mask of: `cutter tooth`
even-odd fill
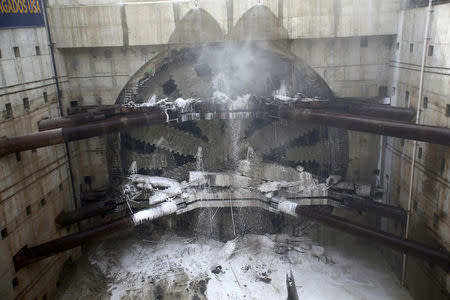
[[[315,128],[314,126],[296,121],[276,121],[254,132],[254,134],[248,139],[251,146],[257,151],[265,154],[269,153],[275,149],[287,144],[292,141],[298,137],[306,134]]]
[[[325,144],[321,143],[318,143],[313,145],[308,145],[296,147],[290,147],[286,152],[286,160],[290,161],[299,162],[310,162],[315,161],[320,162],[323,164],[329,164],[330,160],[329,152]]]
[[[206,143],[193,135],[181,130],[175,128],[162,125],[156,125],[154,126],[134,129],[130,131],[132,137],[145,143],[154,145],[159,148],[185,156],[195,156],[197,152],[198,146],[206,147]]]
[[[169,160],[166,153],[157,152],[150,154],[145,154],[137,153],[133,151],[129,151],[127,154],[127,165],[131,164],[132,161],[136,161],[138,167],[147,169],[151,170],[166,169],[169,165]]]

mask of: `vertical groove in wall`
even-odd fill
[[[333,7],[334,13],[334,23],[333,32],[333,36],[336,37],[338,36],[338,32],[340,21],[340,9],[341,5],[340,0],[334,0],[334,4],[333,2],[334,8]]]
[[[123,45],[128,47],[129,43],[128,28],[126,14],[126,7],[125,5],[121,5],[121,19],[123,38]]]
[[[227,0],[226,4],[227,10],[227,32],[228,36],[230,36],[232,32],[233,28],[233,0]]]
[[[282,29],[283,23],[284,13],[283,8],[284,10],[284,0],[278,0],[278,24]]]

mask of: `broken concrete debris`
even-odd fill
[[[229,259],[233,254],[236,249],[236,243],[237,239],[233,240],[231,240],[226,243],[223,247],[220,255],[221,259],[225,261]]]
[[[311,249],[311,255],[316,257],[320,257],[324,255],[325,253],[325,251],[323,247],[319,246],[312,246]]]
[[[216,265],[218,264],[214,265],[211,268],[211,272],[214,274],[221,274],[223,271],[223,269],[221,265]]]

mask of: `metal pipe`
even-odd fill
[[[149,113],[153,113],[160,110],[155,107],[122,107],[119,105],[102,105],[100,106],[96,105],[94,106],[81,106],[71,107],[67,109],[68,113],[68,116],[59,118],[45,119],[38,122],[39,131],[42,131],[56,128],[71,127],[80,125],[85,123],[94,122],[121,115],[125,115]]]
[[[381,104],[378,104],[378,98],[337,98],[333,101],[312,101],[304,102],[300,101],[294,103],[294,107],[316,109],[325,109],[331,111],[351,114],[356,115],[364,115],[373,117],[393,120],[398,121],[411,122],[416,114],[415,110],[411,108],[399,107]]]
[[[419,90],[417,104],[417,109],[416,124],[420,124],[421,105],[422,101],[423,94],[424,76],[424,71],[426,60],[426,54],[428,42],[429,29],[429,25],[431,17],[432,7],[432,0],[429,0],[425,28],[424,32],[423,47],[420,76],[419,86]],[[405,239],[407,239],[409,235],[409,231],[411,214],[412,200],[413,188],[413,184],[415,169],[416,157],[417,145],[417,141],[414,139],[413,146],[412,159],[410,173],[409,190],[408,197],[407,216],[405,234]],[[402,285],[404,288],[406,281],[406,272],[407,256],[404,252],[402,262]]]
[[[47,242],[30,248],[26,246],[19,251],[13,258],[15,269],[17,271],[21,268],[27,265],[52,255],[77,247],[98,237],[99,236],[129,227],[137,225],[165,216],[172,214],[177,212],[177,204],[174,202],[165,202],[161,204],[151,208],[140,211],[131,215],[127,215],[123,217],[95,227]]]
[[[64,137],[62,133],[62,129],[61,128],[55,129],[37,133],[28,134],[20,136],[0,138],[0,157],[8,154],[22,151],[56,144],[60,144],[65,142]]]
[[[62,130],[63,135],[66,141],[71,141],[89,138],[95,136],[104,135],[118,130],[135,127],[138,127],[147,125],[162,124],[166,122],[166,117],[163,113],[158,111],[159,112],[144,114],[140,114],[135,116],[119,117],[102,121],[97,122],[78,126],[74,127],[64,128]]]
[[[300,205],[296,205],[295,212],[299,215],[305,216],[326,224],[334,228],[377,241],[389,246],[419,257],[430,260],[438,264],[446,270],[450,270],[450,260],[448,255],[430,248],[425,245],[404,239],[391,234],[373,229],[359,224],[353,223],[345,219],[307,209],[303,209]],[[127,227],[133,225],[129,216],[126,216],[82,232],[75,233],[31,248],[25,247],[18,252],[13,258],[16,271],[25,266],[44,258],[69,249],[77,247],[102,235],[116,231]]]
[[[103,120],[107,117],[103,114],[85,113],[79,113],[81,114],[72,115],[67,117],[63,117],[47,119],[42,120],[38,122],[38,127],[39,131],[43,131],[52,129],[68,127],[72,127],[80,125],[84,123],[94,122],[96,121]]]
[[[67,226],[76,223],[94,216],[100,215],[104,213],[108,212],[112,210],[119,205],[123,203],[117,203],[114,201],[106,201],[104,202],[98,203],[79,208],[73,211],[69,212],[63,212],[58,215],[55,219],[55,223],[62,226]]]
[[[442,127],[419,125],[389,120],[364,117],[321,110],[316,110],[297,108],[286,106],[280,108],[276,106],[270,106],[267,108],[279,109],[278,113],[278,117],[296,120],[302,120],[329,126],[379,134],[410,139],[415,139],[427,142],[446,145],[450,145],[450,129]],[[167,115],[159,111],[149,113],[134,114],[124,117],[117,117],[73,127],[54,129],[42,132],[20,136],[0,139],[0,157],[8,154],[50,145],[98,136],[122,129],[142,126],[154,124],[164,124],[167,120]],[[182,121],[192,120],[189,115],[199,115],[205,119],[230,118],[233,114],[247,118],[247,114],[253,111],[245,111],[210,113],[188,113],[180,115]],[[256,112],[255,117],[260,116]],[[187,115],[187,119],[182,117]]]
[[[380,105],[373,104],[369,105],[365,104],[350,103],[349,106],[348,113],[356,115],[362,115],[375,117],[379,117],[384,119],[388,119],[400,121],[409,122],[415,118],[416,112],[411,108],[395,107],[387,105],[383,105],[379,104]]]
[[[97,122],[66,128],[60,128],[8,138],[8,137],[0,139],[0,157],[8,154],[37,148],[52,145],[83,139],[106,134],[122,129],[155,124],[161,124],[166,121],[166,117],[158,111],[154,113],[136,115],[125,117],[119,117]]]
[[[295,107],[317,109],[326,109],[338,112],[342,112],[357,115],[365,115],[369,116],[408,122],[412,120],[416,114],[415,110],[410,108],[397,107],[393,107],[385,105],[358,103],[346,100],[341,102],[333,101],[301,102],[295,103]],[[87,123],[105,119],[112,116],[121,114],[144,113],[155,109],[154,108],[142,107],[99,106],[92,107],[83,107],[78,107],[79,112],[65,117],[49,119],[45,119],[38,122],[39,131],[41,131],[58,128],[71,127]],[[203,103],[195,107],[194,111],[205,112],[230,112],[222,105],[211,105]],[[255,112],[258,110],[264,111],[264,106],[254,104],[254,106],[249,108],[246,112]]]
[[[60,238],[29,248],[26,246],[19,251],[13,258],[15,269],[17,271],[25,266],[55,254],[77,247],[102,235],[126,228],[132,224],[130,217],[126,216],[96,227]]]
[[[425,245],[406,239],[397,236],[392,234],[374,229],[360,224],[354,223],[343,218],[320,212],[309,209],[305,209],[298,205],[296,205],[295,212],[299,215],[308,217],[336,229],[346,232],[381,243],[392,248],[397,249],[411,255],[431,261],[447,271],[450,271],[450,258],[448,254],[432,249]]]
[[[400,121],[411,122],[414,118],[417,112],[412,108],[393,106],[383,104],[379,104],[380,98],[376,97],[370,98],[356,98],[349,97],[345,98],[336,98],[334,102],[339,105],[347,107],[347,112],[351,114],[365,115],[374,117],[378,117],[386,119],[390,119]]]
[[[378,202],[369,199],[346,193],[333,191],[331,188],[329,191],[329,198],[335,201],[340,202],[345,206],[350,208],[359,210],[363,210],[383,216],[395,219],[405,223],[406,216],[406,212],[400,207],[393,206]]]
[[[378,134],[427,142],[437,144],[450,145],[450,129],[441,127],[412,124],[408,123],[382,119],[378,119],[369,117],[363,117],[321,110],[315,110],[289,107],[287,106],[281,108],[278,113],[278,117],[295,120],[303,120],[328,126]]]

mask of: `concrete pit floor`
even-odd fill
[[[364,240],[340,233],[334,233],[344,235],[345,247],[320,245],[307,235],[296,237],[287,234],[263,235],[248,234],[226,243],[204,237],[184,237],[171,233],[164,234],[159,240],[149,240],[141,231],[131,230],[97,242],[89,246],[79,260],[64,271],[59,284],[57,298],[62,299],[287,299],[286,274],[292,270],[300,299],[411,299],[407,291],[400,286],[400,282],[383,259],[378,249]]]

